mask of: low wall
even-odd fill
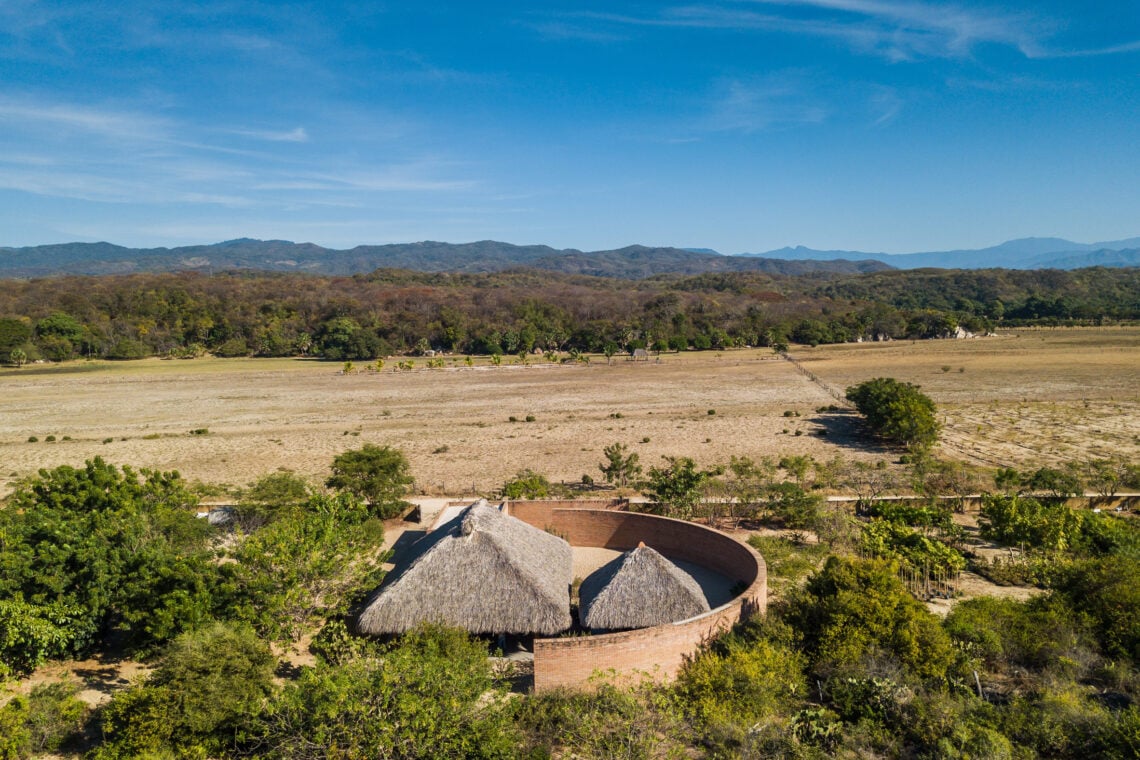
[[[659,626],[617,633],[561,638],[539,638],[534,640],[534,685],[536,692],[557,687],[583,685],[598,671],[613,679],[631,678],[643,674],[662,681],[674,677],[686,659],[711,638],[731,628],[736,623],[767,610],[766,567],[762,557],[746,545],[718,531],[692,523],[644,514],[611,511],[553,508],[549,510],[521,510],[513,515],[539,528],[560,534],[573,546],[596,547],[625,551],[643,542],[669,558],[691,562],[721,574],[742,586],[742,592],[729,603],[695,618]]]
[[[506,500],[506,513],[542,530],[553,529],[553,510],[600,510],[604,511],[620,509],[628,506],[628,500],[621,498],[610,499],[556,500],[551,499],[533,500]]]

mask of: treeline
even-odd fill
[[[388,270],[350,277],[234,273],[209,276],[191,273],[0,281],[0,360],[18,364],[39,359],[57,361],[80,357],[130,359],[152,356],[191,357],[208,352],[222,356],[313,356],[342,360],[439,351],[465,354],[506,355],[537,350],[618,353],[644,347],[656,351],[778,345],[790,342],[813,345],[869,339],[946,337],[960,329],[979,334],[1005,323],[1140,319],[1140,281],[1136,270],[1091,270],[1073,272],[895,273],[844,278],[782,277],[751,273],[654,278],[635,282],[527,271],[469,275],[416,273]],[[1056,299],[1066,300],[1058,313]]]
[[[1134,320],[1140,318],[1140,269],[1096,267],[1076,270],[922,270],[881,272],[829,282],[812,291],[813,296],[878,302],[903,310],[928,309],[962,315],[972,315],[1013,326],[1039,324],[1095,324],[1105,321]]]

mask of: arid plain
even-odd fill
[[[446,357],[444,368],[396,370],[391,360],[379,371],[342,372],[342,364],[306,360],[250,359],[148,360],[128,363],[74,362],[59,366],[39,365],[0,373],[0,493],[7,493],[16,479],[59,464],[79,465],[96,454],[113,463],[178,471],[191,479],[239,487],[281,467],[322,480],[334,455],[367,442],[397,446],[408,454],[419,490],[430,493],[490,492],[521,469],[530,467],[555,480],[579,481],[584,473],[597,478],[604,445],[625,442],[650,466],[666,455],[691,456],[703,465],[727,462],[732,455],[753,457],[810,454],[818,458],[877,459],[892,456],[856,436],[850,415],[816,412],[851,384],[883,375],[917,383],[936,401],[944,428],[941,455],[977,464],[1024,466],[1111,455],[1140,459],[1140,327],[1017,331],[984,338],[791,348],[796,364],[775,358],[768,348],[670,354],[640,362],[594,356],[589,364],[553,364],[535,356],[525,365]]]

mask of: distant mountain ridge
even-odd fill
[[[432,241],[357,247],[341,251],[311,244],[277,240],[262,241],[244,238],[215,244],[167,248],[133,249],[106,243],[71,243],[19,248],[0,248],[0,277],[30,278],[66,274],[92,275],[193,270],[210,272],[246,269],[262,271],[303,272],[327,275],[347,275],[370,272],[382,267],[431,272],[482,273],[524,267],[567,273],[633,279],[663,274],[690,275],[717,272],[753,271],[791,275],[818,272],[841,274],[881,271],[892,267],[877,261],[798,261],[757,257],[727,257],[716,253],[668,247],[631,246],[613,250],[584,252],[574,249],[558,250],[545,245],[519,246],[490,240],[459,244]]]
[[[1026,238],[1008,241],[989,248],[901,254],[871,253],[858,251],[836,250],[820,251],[801,246],[784,248],[760,253],[744,253],[739,256],[809,261],[841,259],[877,260],[899,269],[932,268],[963,269],[996,268],[1017,269],[1071,269],[1094,266],[1126,267],[1140,266],[1140,236],[1123,240],[1084,244],[1058,238]]]
[[[539,245],[523,246],[489,240],[458,244],[432,241],[399,244],[365,245],[343,250],[330,249],[310,243],[242,238],[214,244],[164,248],[134,249],[106,243],[69,243],[19,248],[0,248],[0,277],[30,278],[66,274],[100,275],[139,272],[251,270],[349,275],[390,268],[429,272],[483,273],[525,267],[571,274],[636,279],[666,274],[687,275],[752,271],[780,275],[868,273],[890,269],[942,268],[947,269],[1072,269],[1095,266],[1140,267],[1140,237],[1087,244],[1056,238],[1025,238],[982,249],[892,254],[839,250],[822,251],[799,246],[758,253],[723,255],[709,248],[650,247],[635,245],[617,249],[590,252]]]

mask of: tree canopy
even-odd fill
[[[365,444],[361,449],[347,451],[335,457],[332,464],[332,474],[325,483],[330,488],[347,492],[367,501],[372,511],[376,516],[386,519],[397,515],[410,505],[404,499],[409,486],[413,483],[408,462],[405,456],[398,448]]]
[[[928,449],[936,443],[940,427],[935,416],[935,406],[932,400],[920,391],[919,386],[898,381],[892,378],[876,378],[848,388],[846,392],[847,399],[853,403],[876,434],[895,442],[919,450]]]

